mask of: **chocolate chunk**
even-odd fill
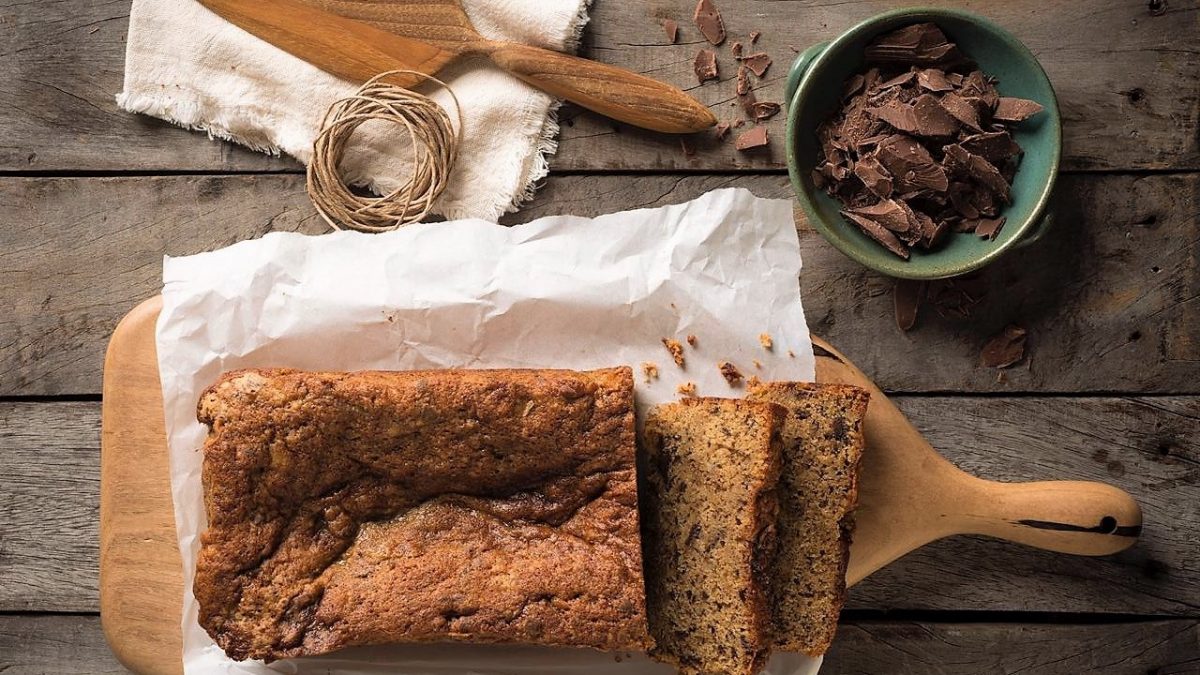
[[[707,41],[714,45],[719,45],[725,40],[726,34],[724,25],[719,11],[712,0],[699,0],[696,6],[693,19],[696,25]]]
[[[882,63],[899,63],[909,65],[932,65],[957,63],[963,60],[962,54],[954,44],[950,43],[939,27],[932,23],[922,23],[908,26],[877,37],[865,50],[867,61]]]
[[[953,93],[946,93],[939,100],[940,107],[953,118],[967,127],[982,132],[977,109],[966,99]]]
[[[749,37],[751,44],[756,44],[761,35],[761,32],[756,30],[749,33]]]
[[[867,189],[877,196],[883,199],[889,198],[893,191],[893,182],[892,177],[874,155],[870,155],[859,160],[855,165],[853,171]]]
[[[916,71],[909,71],[878,84],[874,89],[879,90],[891,89],[890,88],[903,85],[913,81],[916,76]]]
[[[678,23],[672,19],[664,19],[662,25],[668,41],[668,44],[673,44],[677,41],[678,29]]]
[[[849,98],[863,90],[865,82],[865,78],[860,74],[855,74],[845,82],[842,96],[843,100]]]
[[[917,128],[916,133],[923,136],[950,136],[957,133],[960,125],[939,103],[937,98],[929,94],[923,94],[914,100],[912,107],[917,120]]]
[[[1010,186],[996,167],[982,157],[971,154],[970,159],[970,172],[975,181],[986,187],[1006,204],[1010,202]]]
[[[700,84],[708,80],[714,80],[719,79],[718,74],[718,69],[715,52],[708,49],[700,49],[697,54],[694,61],[694,71]]]
[[[994,240],[1007,220],[1003,217],[990,219],[981,219],[974,221],[974,226],[971,231],[982,238],[989,240]]]
[[[948,180],[945,170],[933,160],[929,152],[915,140],[910,137],[899,135],[893,135],[878,144],[877,155],[880,162],[897,181],[895,189],[902,191],[917,190],[926,188],[944,192],[948,186]]]
[[[902,331],[909,331],[914,327],[925,291],[925,282],[912,280],[898,279],[894,285],[893,292],[894,311],[897,325]]]
[[[995,107],[994,119],[1006,122],[1020,122],[1044,110],[1043,106],[1031,100],[1009,97],[1000,97]]]
[[[962,96],[969,98],[980,98],[989,111],[996,107],[999,97],[992,82],[979,70],[974,70],[965,77],[959,92]]]
[[[751,92],[752,88],[749,78],[749,72],[744,64],[739,66],[736,81],[736,93],[739,97],[745,95]]]
[[[739,151],[746,151],[768,145],[769,140],[766,126],[755,126],[738,136],[735,142],[735,149]]]
[[[765,120],[770,118],[781,111],[781,105],[778,103],[761,101],[753,103],[751,107],[752,113],[752,117],[756,120]]]
[[[981,216],[970,200],[971,187],[968,184],[960,182],[952,182],[949,186],[948,191],[950,203],[955,211],[966,219],[972,222]],[[959,229],[958,231],[974,231],[974,225],[968,230]]]
[[[739,41],[735,41],[731,43],[731,52],[736,60],[740,60],[743,55],[743,44]]]
[[[859,226],[862,231],[894,254],[903,259],[908,260],[910,255],[907,247],[891,232],[871,219],[846,211],[842,211],[843,215]]]
[[[871,220],[896,234],[902,240],[911,245],[920,240],[921,236],[921,226],[914,212],[902,201],[888,199],[872,205],[851,209],[847,212]]]
[[[1008,326],[1000,333],[992,337],[983,347],[981,351],[981,361],[984,366],[1000,369],[1008,368],[1024,359],[1027,331],[1023,328],[1014,324]]]
[[[758,77],[762,77],[773,62],[767,53],[763,52],[756,53],[747,55],[742,58],[742,63],[747,67]]]
[[[932,92],[944,92],[952,90],[955,86],[947,79],[945,71],[938,69],[928,68],[917,72],[917,79],[918,85],[922,88]]]
[[[730,129],[730,125],[727,121],[722,121],[717,124],[715,128],[715,134],[718,139],[723,139],[728,133]]]

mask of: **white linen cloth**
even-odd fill
[[[337,78],[233,26],[193,0],[133,0],[123,90],[116,98],[121,109],[151,115],[268,153],[284,152],[307,164],[323,115],[332,103],[353,93],[360,84]],[[462,106],[463,125],[460,158],[433,212],[451,218],[480,218],[494,222],[501,214],[516,209],[548,172],[547,157],[556,150],[558,102],[480,58],[452,64],[436,76],[450,85]],[[574,51],[587,18],[588,0],[463,0],[464,9],[477,30],[486,37],[519,42],[561,51]],[[410,156],[407,134],[401,127],[371,123],[361,128],[341,165],[350,181],[383,194],[404,183]],[[437,100],[457,123],[452,97],[443,89],[423,87],[419,90]]]
[[[813,380],[814,359],[799,292],[800,252],[790,200],[760,199],[742,189],[723,189],[682,204],[586,218],[555,216],[508,228],[478,220],[417,224],[378,236],[345,231],[315,237],[279,232],[209,253],[164,260],[163,305],[156,332],[177,530],[184,568],[183,655],[185,675],[349,674],[596,675],[670,675],[672,670],[643,656],[606,654],[584,649],[459,645],[408,645],[346,650],[322,657],[263,663],[230,661],[199,625],[191,587],[205,519],[201,482],[202,446],[207,430],[195,419],[198,395],[224,371],[248,367],[291,367],[313,370],[544,367],[583,369],[627,365],[634,367],[638,407],[676,399],[678,384],[694,381],[700,395],[741,396],[743,389],[730,387],[716,368],[725,359],[764,379]],[[812,675],[819,662],[797,654],[775,654],[767,671],[771,675]],[[697,347],[686,347],[687,369],[677,369],[660,339],[697,335]],[[659,377],[646,382],[639,367],[644,361],[658,363]],[[774,350],[764,350],[758,339],[765,332],[773,336]]]

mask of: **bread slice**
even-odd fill
[[[857,475],[864,445],[863,422],[869,399],[867,391],[853,386],[787,382],[751,383],[748,399],[777,403],[789,409],[783,431],[783,470],[780,483],[779,547],[772,584],[772,609],[776,648],[817,656],[824,653],[832,643],[846,592],[845,577],[853,524],[852,512],[857,500]]]
[[[768,587],[775,544],[775,524],[778,516],[776,487],[781,467],[780,433],[786,410],[774,404],[733,399],[697,398],[656,406],[645,419],[643,452],[639,454],[640,500],[643,505],[643,537],[648,617],[657,647],[653,655],[676,666],[683,675],[717,674],[752,675],[764,666],[771,650],[770,596]]]

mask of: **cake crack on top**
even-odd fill
[[[628,367],[584,372],[547,370],[314,373],[290,370],[249,370],[227,373],[201,396],[197,418],[211,428],[204,449],[203,481],[209,528],[203,535],[194,586],[201,624],[232,659],[273,659],[319,654],[354,645],[453,640],[532,643],[643,651],[653,644],[647,632],[636,497],[632,372]]]

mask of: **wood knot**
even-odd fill
[[[1161,16],[1166,13],[1168,6],[1167,0],[1148,0],[1147,5],[1150,16]]]

